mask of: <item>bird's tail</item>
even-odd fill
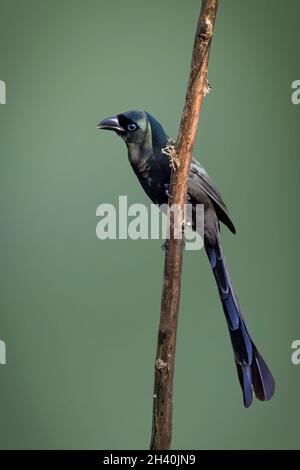
[[[274,393],[275,387],[274,379],[269,369],[252,340],[245,323],[238,301],[231,283],[229,275],[222,252],[222,249],[219,240],[214,245],[209,242],[204,243],[206,250],[214,275],[218,288],[229,331],[240,384],[243,391],[244,406],[249,408],[253,399],[253,392],[258,399],[263,401],[271,399]]]

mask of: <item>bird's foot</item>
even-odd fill
[[[165,255],[168,251],[167,242],[166,240],[161,246],[161,248]],[[183,250],[185,250],[186,244],[187,243],[183,242]]]
[[[168,251],[167,245],[167,241],[165,241],[161,246],[162,251],[165,253],[169,252]]]
[[[165,194],[170,198],[172,198],[173,197],[171,193],[170,192],[170,185],[168,184],[166,184],[164,185],[165,189]]]

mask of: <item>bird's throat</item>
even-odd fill
[[[127,143],[128,153],[128,157],[131,164],[135,172],[141,174],[141,176],[147,177],[147,174],[149,170],[149,163],[153,157],[153,153],[151,145],[141,144],[137,145],[133,143]]]

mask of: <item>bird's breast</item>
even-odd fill
[[[145,192],[154,204],[166,204],[168,201],[166,186],[168,186],[170,179],[170,171],[167,159],[160,161],[152,154],[147,158],[143,157],[133,159],[129,157],[131,165]]]

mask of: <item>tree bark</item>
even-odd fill
[[[172,435],[173,394],[173,381],[175,360],[176,340],[180,298],[182,264],[183,238],[174,237],[174,214],[170,212],[170,236],[166,243],[166,247],[160,320],[155,367],[155,374],[153,404],[153,418],[152,425],[151,450],[166,450],[170,448]],[[173,167],[171,179],[169,205],[176,204],[180,209],[182,224],[184,223],[184,205],[186,201],[188,178],[202,102],[208,86],[207,77],[207,71],[210,47],[218,4],[218,0],[203,0],[197,26],[193,51],[191,67],[184,108],[181,120],[179,134],[173,152],[172,159]]]

